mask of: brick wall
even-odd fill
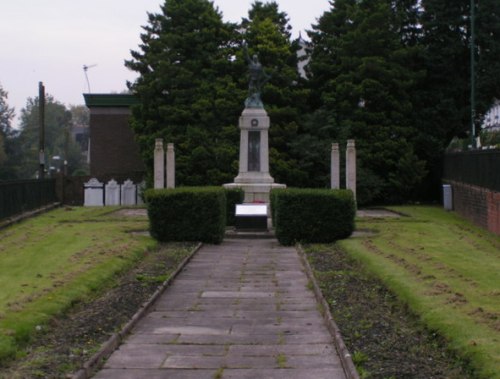
[[[460,182],[450,180],[446,180],[447,183],[451,184],[453,193],[453,205],[456,212],[462,216],[470,220],[477,225],[486,229],[496,234],[500,235],[500,192]]]
[[[136,176],[144,172],[145,168],[139,154],[139,150],[134,138],[133,132],[129,124],[130,112],[129,107],[90,107],[90,173],[92,177],[113,176]]]

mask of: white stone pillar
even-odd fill
[[[163,147],[163,139],[159,138],[155,139],[154,160],[154,189],[160,189],[165,188],[165,155]]]
[[[346,159],[346,188],[352,190],[355,200],[356,198],[356,157],[355,140],[347,140]]]
[[[340,161],[339,144],[337,143],[332,143],[331,158],[331,188],[334,189],[339,189],[340,187]]]
[[[175,155],[174,144],[172,143],[168,143],[167,146],[166,161],[167,171],[166,184],[166,188],[175,188]]]

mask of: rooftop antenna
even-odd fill
[[[87,73],[88,69],[93,67],[97,66],[97,64],[93,64],[91,65],[83,65],[83,68],[87,84],[88,88],[88,93],[91,93],[90,84]]]

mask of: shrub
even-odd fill
[[[224,236],[226,223],[226,200],[224,188],[218,187],[182,187],[175,189],[147,190],[146,196],[151,236],[160,241],[199,241],[218,244],[222,242]]]
[[[348,190],[304,189],[281,189],[271,191],[272,213],[276,236],[280,243],[284,245],[291,245],[297,242],[326,243],[347,237],[353,233],[356,207],[352,192]]]
[[[244,193],[243,189],[239,188],[225,188],[226,200],[226,211],[227,209],[226,218],[226,224],[230,226],[235,226],[235,209],[237,204],[242,204],[244,200]]]

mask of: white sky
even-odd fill
[[[158,13],[163,0],[2,0],[0,7],[0,34],[1,38],[0,71],[0,84],[8,93],[7,101],[10,107],[14,107],[18,117],[21,109],[25,107],[27,98],[38,96],[38,82],[43,81],[47,93],[52,95],[62,103],[75,105],[84,104],[82,93],[88,92],[82,65],[98,65],[88,69],[91,93],[121,92],[126,89],[126,80],[134,80],[135,74],[124,67],[123,61],[130,58],[130,50],[136,50],[140,42],[141,27],[147,23],[147,12]],[[311,25],[329,8],[329,0],[276,0],[280,8],[287,13],[293,28],[293,37],[297,37],[300,31],[311,29]],[[253,0],[213,0],[215,4],[223,14],[224,19],[228,21],[238,21],[247,16]],[[17,118],[13,126],[17,128]]]

